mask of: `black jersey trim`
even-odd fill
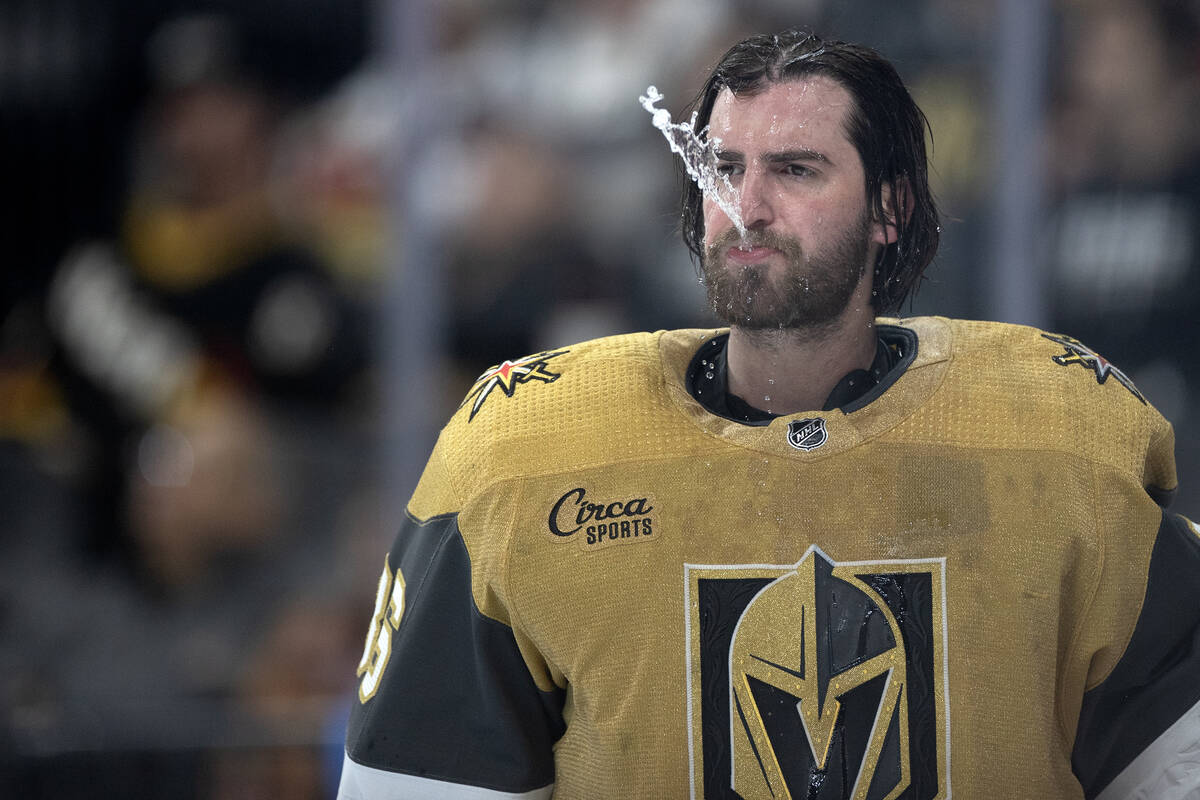
[[[749,406],[728,392],[727,357],[728,333],[721,333],[699,347],[690,362],[685,373],[685,383],[689,394],[712,414],[742,424],[759,427],[767,426],[778,416]],[[890,361],[890,365],[873,386],[861,394],[839,406],[831,405],[839,395],[844,395],[842,384],[836,385],[823,411],[829,411],[837,408],[846,414],[859,410],[878,398],[898,380],[915,360],[918,352],[919,340],[915,331],[901,326],[881,324],[876,327],[880,350],[886,352],[885,364]],[[877,363],[884,356],[878,356]]]
[[[563,690],[541,691],[530,675],[510,627],[481,613],[472,595],[471,564],[455,513],[421,521],[408,514],[390,554],[390,564],[402,570],[409,580],[404,616],[393,638],[391,655],[378,691],[367,703],[354,702],[347,732],[347,753],[358,765],[510,793],[535,791],[555,781],[552,747],[566,729],[562,718]]]
[[[1163,509],[1167,509],[1172,505],[1177,493],[1177,488],[1167,489],[1153,485],[1146,485],[1145,489],[1147,493],[1154,501],[1158,505]]]
[[[915,331],[899,326],[881,324],[877,326],[877,334],[882,342],[896,353],[898,360],[880,379],[877,384],[858,398],[841,407],[842,412],[848,414],[863,408],[886,392],[907,370],[915,360],[918,354],[919,340]]]
[[[1097,797],[1130,763],[1200,700],[1200,602],[1200,538],[1182,517],[1164,513],[1150,561],[1145,601],[1126,652],[1105,681],[1084,695],[1071,763],[1088,799]]]

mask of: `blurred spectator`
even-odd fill
[[[1200,327],[1195,316],[1200,304],[1200,101],[1200,22],[1192,5],[1170,1],[1097,0],[1071,4],[1063,26],[1064,42],[1050,146],[1053,214],[1045,249],[1053,300],[1054,327],[1080,339],[1127,372],[1140,389],[1176,426],[1178,464],[1185,486],[1194,486],[1200,474],[1200,374],[1192,367],[1200,350]],[[1178,511],[1200,514],[1200,499],[1194,491],[1181,497]]]
[[[337,762],[338,773],[331,775],[320,747],[333,748],[341,756],[345,727],[329,730],[330,716],[339,719],[346,704],[346,675],[353,675],[362,638],[358,618],[362,608],[348,608],[327,600],[304,599],[288,608],[265,633],[239,682],[239,694],[245,715],[244,726],[256,733],[257,741],[268,746],[222,749],[212,754],[206,772],[204,797],[219,800],[285,797],[316,800],[333,795],[340,772],[340,757]]]
[[[4,715],[0,735],[26,753],[159,748],[184,752],[235,736],[239,711],[266,689],[262,678],[253,694],[239,689],[264,655],[259,643],[278,615],[289,620],[314,585],[335,593],[351,577],[338,567],[340,503],[371,475],[365,448],[369,389],[368,319],[361,298],[323,258],[292,194],[301,183],[280,157],[280,137],[299,108],[247,58],[246,31],[230,17],[204,16],[171,20],[151,38],[148,49],[152,81],[132,150],[130,186],[115,236],[81,241],[65,254],[48,283],[44,303],[23,300],[5,315],[0,366],[0,472],[5,519],[0,580]],[[290,740],[289,745],[316,747],[329,713]],[[328,650],[354,661],[360,644],[330,638]],[[313,686],[312,703],[332,703],[334,688]],[[323,634],[336,627],[321,617]]]
[[[681,89],[716,55],[732,20],[726,1],[646,0],[642,2],[586,2],[546,5],[537,15],[474,16],[465,13],[470,3],[451,4],[452,35],[431,74],[443,76],[433,96],[449,98],[459,133],[434,148],[429,192],[445,246],[449,280],[453,354],[460,366],[460,391],[486,366],[564,341],[666,324],[674,314],[695,318],[686,293],[699,297],[699,288],[675,241],[676,174],[636,97],[655,83],[677,109],[688,102]]]
[[[283,216],[277,193],[288,187],[273,174],[276,135],[283,113],[281,100],[239,63],[236,29],[224,18],[188,18],[169,23],[151,40],[151,61],[159,88],[148,105],[135,156],[135,177],[120,236],[115,242],[86,244],[66,256],[49,291],[48,316],[68,403],[98,441],[95,497],[121,497],[129,490],[119,483],[130,454],[150,445],[137,439],[204,404],[206,392],[241,394],[247,403],[333,411],[346,402],[366,364],[366,326],[362,313]],[[110,528],[97,531],[91,543],[98,552],[129,547],[121,532],[124,511],[119,506],[109,511]]]

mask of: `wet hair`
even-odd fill
[[[752,96],[770,86],[819,75],[834,80],[848,92],[854,104],[845,121],[846,134],[856,149],[864,167],[866,197],[876,220],[884,220],[883,185],[892,186],[896,241],[883,247],[875,267],[872,303],[878,313],[895,312],[912,293],[937,250],[940,232],[938,211],[929,187],[925,135],[930,123],[913,100],[893,66],[875,51],[862,45],[826,40],[810,32],[791,30],[776,34],[755,35],[738,43],[725,53],[685,113],[696,112],[695,129],[701,132],[708,126],[717,96],[726,88],[739,97]],[[703,194],[690,179],[684,185],[682,200],[682,232],[685,243],[696,258],[704,258]],[[910,214],[900,213],[905,205]]]

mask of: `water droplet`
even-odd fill
[[[705,377],[710,380],[713,379],[714,375],[713,371],[709,371],[705,373]]]
[[[775,381],[773,378],[768,378],[768,383],[772,385],[774,385]]]
[[[766,402],[770,402],[771,399],[770,396],[764,396],[764,401]]]
[[[656,108],[655,104],[664,99],[656,87],[651,86],[638,99],[643,108],[651,114],[653,124],[665,137],[672,152],[679,155],[688,174],[695,182],[705,197],[716,203],[728,217],[742,236],[746,236],[746,228],[739,214],[740,195],[730,182],[728,176],[717,173],[715,153],[721,148],[720,137],[712,136],[706,140],[702,139],[703,131],[698,135],[694,129],[695,115],[691,122],[672,123],[668,110]]]

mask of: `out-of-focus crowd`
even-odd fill
[[[424,58],[395,71],[396,27],[379,25],[377,4],[328,0],[151,3],[146,0],[25,0],[0,8],[0,147],[9,191],[0,319],[0,795],[32,797],[323,797],[330,793],[380,560],[394,524],[380,423],[389,412],[384,380],[389,280],[402,290],[408,271],[435,271],[446,296],[437,379],[407,388],[444,421],[481,369],[539,349],[607,333],[712,323],[677,229],[678,172],[636,97],[654,83],[677,116],[724,47],[752,32],[798,25],[877,47],[896,63],[934,126],[934,185],[945,215],[942,251],[910,312],[992,317],[985,290],[993,191],[1006,165],[994,163],[995,4],[976,0],[834,2],[830,0],[452,0],[423,6]],[[1192,0],[1063,0],[1050,4],[1049,101],[1038,139],[1047,191],[1037,250],[1053,328],[1081,339],[1125,370],[1176,424],[1186,512],[1200,510],[1200,382],[1196,354],[1200,348],[1200,13]],[[432,264],[405,261],[413,235],[434,241]],[[420,231],[396,219],[398,194],[417,199]]]

